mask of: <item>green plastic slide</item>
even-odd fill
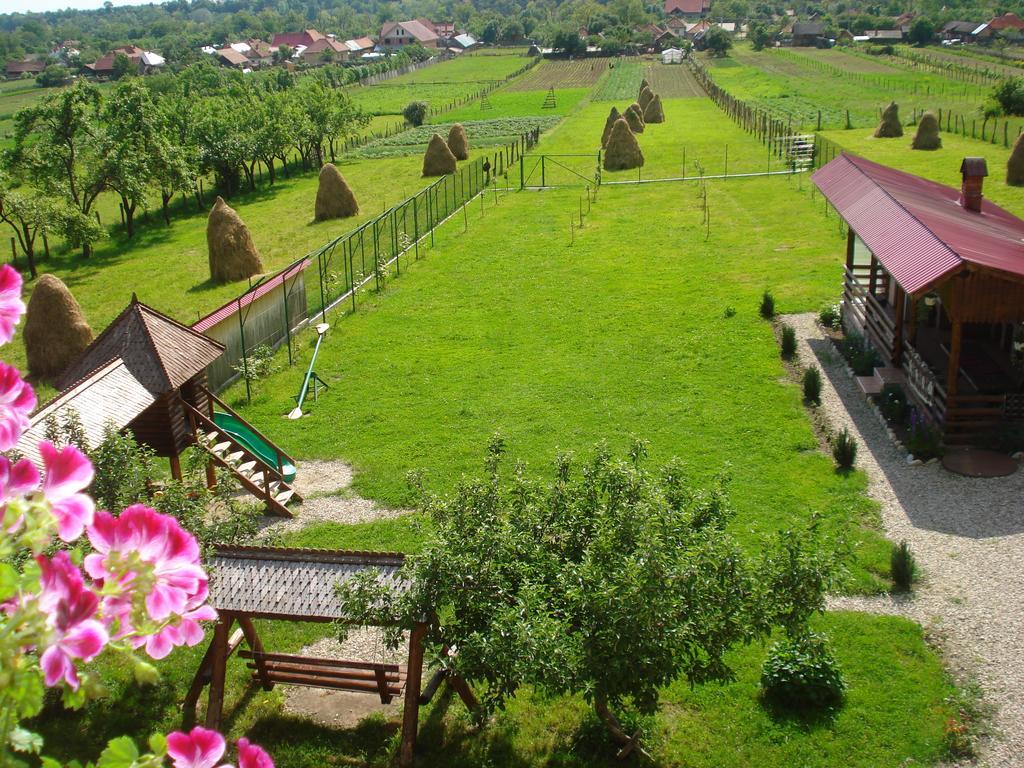
[[[222,431],[244,446],[248,450],[269,465],[276,468],[278,464],[277,452],[250,429],[248,425],[231,414],[215,411],[214,416],[214,422]],[[285,482],[290,483],[294,480],[296,473],[296,467],[288,461],[283,461],[281,471]]]

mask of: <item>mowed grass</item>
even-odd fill
[[[679,98],[702,97],[706,95],[703,89],[694,77],[688,64],[663,64],[659,62],[648,62],[645,67],[644,76],[648,81],[653,91],[661,96],[663,100],[667,98]]]
[[[614,62],[607,74],[594,89],[593,100],[598,101],[612,101],[635,100],[638,96],[641,81],[644,76],[644,62],[635,58],[620,58]]]
[[[781,161],[774,157],[770,167],[767,149],[730,120],[707,98],[662,99],[666,118],[665,123],[648,125],[637,138],[645,159],[642,169],[614,172],[602,171],[602,181],[690,177],[709,175],[762,172],[781,169]],[[593,153],[595,160],[583,159],[561,160],[579,171],[586,166],[588,175],[593,175],[602,132],[611,104],[593,102],[583,107],[577,115],[561,124],[546,137],[533,153]],[[570,173],[561,173],[555,165],[551,183],[571,183]],[[624,101],[614,105],[622,112],[631,102]],[[682,193],[665,191],[669,195]]]
[[[984,183],[984,193],[986,198],[1018,215],[1024,210],[1024,188],[1006,185],[1006,165],[1011,151],[1003,147],[1001,135],[997,145],[948,133],[942,133],[943,148],[932,151],[912,150],[910,146],[915,128],[910,126],[903,137],[892,139],[875,139],[866,129],[823,132],[823,136],[850,152],[889,166],[958,188],[961,183],[960,167],[963,157],[985,157],[989,174]]]

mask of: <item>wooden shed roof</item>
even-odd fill
[[[115,358],[121,358],[133,376],[156,396],[179,387],[219,357],[225,349],[221,344],[141,303],[133,296],[131,303],[93,342],[73,364],[58,379],[57,383],[63,390]]]
[[[46,423],[51,416],[60,420],[71,411],[75,411],[82,425],[87,444],[91,448],[99,444],[108,425],[120,430],[153,403],[155,396],[135,377],[121,358],[116,358],[76,383],[36,410],[30,419],[30,425],[18,441],[17,450],[39,467],[43,466],[37,444],[45,438]]]
[[[260,618],[323,621],[343,619],[345,615],[335,591],[335,585],[362,572],[372,569],[378,571],[378,579],[397,590],[406,590],[409,584],[398,575],[406,557],[400,553],[266,547],[225,547],[218,549],[208,563],[211,571],[209,602],[218,611],[232,612]]]

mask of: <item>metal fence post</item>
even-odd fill
[[[541,179],[541,186],[543,189],[546,185],[545,162],[545,155],[541,154],[541,168],[542,172]]]
[[[418,214],[418,206],[417,204],[418,194],[412,197],[414,220],[414,239],[415,257],[418,261],[419,255],[419,237]]]

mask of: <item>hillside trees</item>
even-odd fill
[[[80,80],[72,86],[47,96],[42,102],[17,113],[15,121],[15,145],[10,154],[9,165],[20,179],[37,187],[46,194],[66,200],[75,209],[85,216],[91,216],[98,196],[107,188],[107,166],[102,155],[105,147],[101,114],[101,94],[95,86]],[[82,247],[82,255],[87,258],[91,255],[93,239],[73,240],[71,244]],[[80,229],[79,233],[83,238],[95,233]]]

